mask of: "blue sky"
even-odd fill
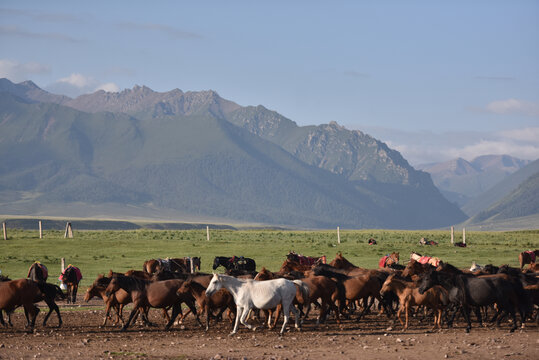
[[[2,1],[0,5],[0,76],[18,82],[29,79],[48,91],[75,96],[100,89],[118,91],[138,85],[145,85],[157,91],[167,91],[176,88],[186,91],[214,89],[223,97],[244,106],[261,104],[303,125],[320,124],[336,121],[350,129],[362,130],[380,139],[401,152],[413,164],[445,160],[460,156],[470,160],[479,154],[505,153],[525,159],[539,159],[539,1],[228,1],[99,1],[87,2],[65,1]]]

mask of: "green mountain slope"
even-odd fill
[[[539,172],[538,172],[528,178],[513,191],[508,195],[487,210],[479,213],[470,220],[470,223],[477,223],[485,221],[491,221],[522,217],[539,214]]]
[[[522,183],[531,176],[539,171],[539,160],[535,160],[519,170],[508,176],[485,192],[473,199],[472,199],[462,207],[463,211],[471,216],[476,215],[480,212],[486,210],[491,206],[499,201],[513,191]]]

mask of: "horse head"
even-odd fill
[[[191,260],[193,264],[193,268],[197,270],[198,271],[200,271],[201,265],[201,258],[199,257],[192,257]]]
[[[214,293],[221,289],[223,286],[220,275],[214,273],[212,278],[205,292],[207,297],[211,297]]]
[[[109,296],[114,293],[120,289],[120,284],[119,275],[114,275],[111,279],[110,283],[109,284],[105,290],[105,295],[108,296]]]
[[[215,270],[221,265],[220,259],[219,257],[215,257],[214,260],[213,264],[212,269]]]
[[[439,285],[438,272],[434,271],[431,270],[421,276],[419,282],[418,290],[420,294],[423,294],[434,285]]]

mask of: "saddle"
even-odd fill
[[[380,268],[384,268],[387,261],[388,255],[386,255],[382,257],[379,261],[379,266]]]
[[[157,260],[161,268],[162,269],[166,271],[171,271],[171,262],[169,258],[165,259],[158,258]]]

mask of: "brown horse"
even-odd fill
[[[298,262],[291,260],[287,258],[283,263],[278,273],[284,274],[286,273],[290,273],[295,271],[300,272],[304,272],[309,271],[313,268],[312,267],[311,265],[302,265]]]
[[[116,317],[112,324],[115,325],[119,322],[125,324],[123,320],[122,314],[124,306],[132,302],[130,294],[121,289],[117,291],[109,296],[105,294],[107,286],[110,285],[111,277],[105,277],[99,274],[97,278],[94,282],[87,290],[84,301],[87,302],[94,297],[102,298],[106,306],[106,311],[104,320],[102,326],[106,326],[107,319],[111,318],[110,313],[111,308],[115,309],[116,313]]]
[[[130,294],[133,301],[134,307],[130,314],[129,318],[122,328],[122,332],[126,330],[136,315],[140,314],[143,320],[146,324],[151,325],[144,310],[149,307],[165,309],[172,306],[172,315],[165,327],[165,331],[169,329],[178,315],[181,314],[181,304],[185,303],[195,315],[198,323],[202,326],[194,304],[194,299],[190,294],[183,296],[178,295],[177,291],[184,281],[180,279],[175,279],[153,282],[133,277],[118,275],[114,275],[106,289],[105,295],[109,296],[121,289]]]
[[[337,269],[343,270],[345,274],[352,276],[359,274],[363,274],[370,271],[368,269],[362,268],[357,266],[353,264],[344,257],[340,251],[335,257],[329,264],[331,266]]]
[[[153,275],[154,273],[162,270],[176,272],[190,272],[188,268],[185,263],[185,260],[180,258],[168,258],[164,259],[151,259],[144,262],[143,267],[143,271]]]
[[[539,255],[539,250],[535,250],[533,251],[525,251],[520,253],[519,255],[519,259],[520,269],[522,270],[525,264],[532,264],[536,263],[536,260]]]
[[[402,274],[403,277],[412,277],[416,276],[416,277],[435,269],[435,267],[434,267],[428,263],[422,264],[417,261],[411,258],[409,262],[403,271]]]
[[[363,299],[366,303],[370,297],[371,301],[364,308],[357,319],[358,322],[364,314],[371,308],[375,298],[381,303],[380,291],[382,283],[380,281],[380,274],[373,271],[367,272],[353,276],[348,275],[342,270],[336,269],[328,265],[319,265],[314,268],[314,275],[320,275],[335,279],[339,286],[343,285],[344,293],[344,298],[349,302],[353,303],[357,300]],[[340,301],[339,306],[339,310],[342,314],[346,304]],[[338,300],[338,293],[334,293],[332,297],[333,301]]]
[[[39,309],[34,304],[34,300],[42,297],[42,295],[36,282],[26,279],[19,279],[8,281],[0,282],[0,324],[5,327],[7,326],[4,320],[2,311],[5,311],[8,315],[18,307],[23,306],[27,323],[25,324],[31,333],[33,330]]]
[[[394,273],[387,278],[379,292],[383,296],[390,292],[395,293],[399,299],[399,309],[396,316],[403,327],[403,332],[408,328],[410,308],[413,306],[420,306],[422,305],[434,310],[434,324],[433,328],[437,326],[441,330],[441,320],[443,308],[448,305],[448,292],[442,286],[435,286],[420,294],[418,288],[414,283],[405,281],[396,277]],[[405,324],[401,318],[402,311],[405,311]]]
[[[225,289],[220,289],[209,297],[207,297],[205,292],[206,288],[198,282],[191,280],[183,282],[177,292],[180,297],[184,297],[188,294],[191,294],[195,299],[199,307],[198,315],[205,314],[206,316],[206,331],[209,331],[209,324],[210,316],[212,316],[213,310],[219,310],[217,318],[221,317],[223,312],[228,308],[229,319],[232,323],[231,313],[236,313],[236,306],[232,295]]]

